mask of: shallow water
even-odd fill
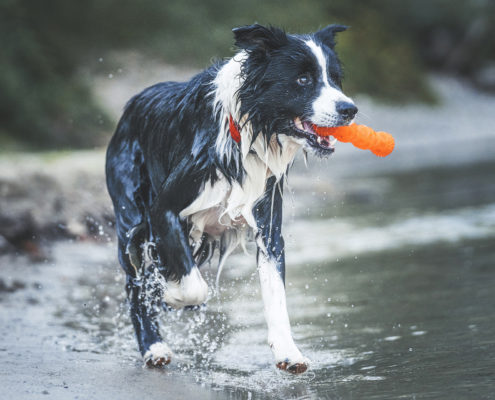
[[[495,162],[467,166],[333,179],[328,186],[315,184],[312,192],[295,184],[291,189],[295,200],[286,202],[287,289],[289,313],[296,342],[304,354],[312,360],[311,369],[301,376],[292,376],[275,370],[267,340],[253,249],[249,257],[238,253],[230,259],[222,276],[220,293],[213,295],[205,308],[197,312],[188,311],[163,313],[163,335],[176,355],[172,364],[162,373],[168,377],[190,377],[206,390],[233,398],[365,399],[429,398],[436,399],[495,398],[495,295]],[[46,336],[45,341],[54,341],[60,350],[85,354],[110,354],[138,371],[141,365],[123,297],[123,275],[116,264],[115,244],[61,243],[53,248],[53,262],[31,267],[30,279],[42,283],[5,296],[21,296],[43,306],[49,324],[57,329],[56,337]],[[10,279],[23,279],[22,265],[10,271]],[[203,272],[213,283],[216,267],[212,266]],[[166,392],[167,388],[154,380],[155,389]],[[15,302],[3,299],[8,308]]]

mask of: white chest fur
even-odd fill
[[[206,232],[217,239],[228,229],[244,230],[257,228],[252,211],[254,204],[263,196],[268,178],[273,175],[278,181],[286,172],[301,144],[292,138],[285,135],[272,136],[272,140],[267,144],[264,136],[261,132],[252,144],[253,131],[250,123],[244,123],[247,116],[240,116],[240,102],[238,98],[238,91],[242,83],[241,67],[247,56],[243,50],[224,65],[218,72],[214,84],[215,88],[211,94],[214,98],[214,110],[219,114],[218,127],[218,134],[216,142],[216,150],[219,156],[235,161],[238,167],[245,169],[245,176],[242,185],[234,181],[231,185],[224,176],[219,172],[220,179],[214,183],[208,182],[193,203],[180,212],[180,217],[189,219],[192,224],[191,237],[195,243],[200,241],[202,233]],[[228,126],[225,122],[231,116],[242,125],[241,136],[241,141],[238,149],[233,151],[229,143],[232,139],[228,130]]]
[[[255,228],[256,224],[253,215],[252,210],[255,203],[264,194],[267,178],[271,174],[262,161],[254,155],[250,155],[245,159],[244,166],[246,170],[245,180],[242,185],[237,182],[230,184],[222,174],[218,173],[221,178],[213,184],[208,181],[196,200],[180,213],[181,218],[188,218],[192,224],[191,237],[194,242],[198,242],[205,231],[217,240],[226,229],[242,229]]]
[[[252,146],[255,153],[247,153],[243,160],[243,164],[246,174],[242,184],[235,182],[229,183],[221,173],[217,172],[220,177],[214,184],[207,182],[197,198],[180,213],[181,218],[188,218],[192,224],[191,237],[195,243],[199,242],[204,231],[217,239],[228,229],[235,229],[243,231],[249,229],[256,229],[256,223],[252,211],[255,204],[264,194],[268,178],[273,175],[278,180],[286,173],[289,166],[292,162],[300,145],[285,135],[279,135],[278,141],[283,145],[281,149],[275,137],[267,147],[264,143],[261,134]]]

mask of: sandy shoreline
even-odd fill
[[[17,399],[51,398],[56,399],[134,399],[139,398],[192,399],[241,398],[221,391],[212,386],[198,384],[193,373],[183,373],[176,367],[159,371],[150,371],[142,368],[133,340],[127,343],[126,356],[83,349],[66,348],[75,332],[56,316],[62,311],[67,293],[78,288],[86,273],[98,274],[99,268],[112,268],[116,276],[118,269],[114,252],[111,205],[106,192],[103,173],[104,150],[54,154],[0,155],[0,219],[7,222],[0,227],[0,248],[9,254],[0,256],[2,272],[0,291],[0,349],[2,398]],[[338,145],[336,153],[328,162],[311,159],[307,170],[297,161],[289,183],[299,197],[294,208],[304,218],[307,205],[303,200],[313,192],[329,194],[331,201],[341,200],[335,188],[349,177],[365,179],[374,174],[373,190],[381,190],[379,176],[386,171],[414,171],[418,173],[429,167],[463,165],[493,159],[495,144],[494,97],[479,93],[455,80],[437,77],[434,84],[444,100],[443,105],[437,108],[422,106],[392,107],[375,104],[363,98],[358,103],[363,114],[360,121],[374,127],[392,132],[397,139],[397,148],[389,158],[380,159],[346,145]],[[65,257],[54,256],[50,252],[51,240],[62,237],[77,241],[60,245]],[[356,179],[345,195],[366,199],[375,193],[360,188]],[[86,262],[71,262],[72,251],[88,253]],[[112,247],[100,257],[97,248]],[[115,95],[110,88],[102,97]],[[29,221],[18,226],[11,221]],[[120,83],[116,78],[112,84],[117,88]],[[250,397],[249,391],[244,391],[242,397]],[[119,95],[119,102],[125,102],[124,95]],[[308,394],[303,391],[297,395],[303,398]],[[477,126],[473,128],[473,114]],[[57,302],[54,296],[63,296]],[[92,332],[83,332],[89,338]],[[118,297],[114,302],[123,302]]]
[[[0,345],[0,358],[2,367],[0,372],[1,398],[22,399],[105,399],[118,398],[123,400],[141,398],[188,399],[220,399],[225,397],[221,393],[197,384],[193,376],[182,374],[175,369],[151,370],[143,368],[137,351],[130,349],[128,357],[121,357],[117,354],[77,350],[67,346],[74,334],[73,330],[64,325],[64,320],[57,317],[60,300],[54,300],[54,296],[64,296],[71,282],[84,276],[88,267],[93,274],[95,262],[103,262],[97,255],[85,263],[70,264],[70,271],[65,271],[59,263],[32,264],[28,257],[0,256],[2,277],[10,287],[21,284],[23,288],[9,293],[0,291],[0,334],[2,338]],[[88,248],[93,251],[98,248],[93,245]]]

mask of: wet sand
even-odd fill
[[[143,368],[137,358],[132,360],[109,354],[68,348],[59,341],[70,342],[74,337],[70,329],[61,325],[53,315],[53,306],[64,300],[51,298],[50,293],[61,293],[59,286],[70,282],[57,282],[58,275],[56,271],[32,271],[38,267],[23,264],[23,260],[18,260],[7,267],[3,264],[9,261],[2,257],[2,272],[12,279],[18,279],[28,286],[17,293],[6,296],[1,293],[1,315],[0,334],[2,338],[0,346],[0,358],[1,362],[0,383],[2,390],[1,399],[126,399],[149,398],[180,399],[210,399],[225,398],[222,394],[197,384],[193,377],[183,374],[170,375],[167,370],[149,370]],[[44,272],[48,272],[50,280],[44,278]],[[49,265],[41,269],[51,269]],[[20,268],[22,273],[16,278]]]
[[[199,313],[176,313],[164,316],[164,335],[176,354],[173,364],[162,370],[143,370],[125,307],[122,274],[117,264],[110,226],[104,226],[101,240],[66,241],[55,244],[39,263],[26,256],[5,255],[0,257],[1,278],[0,293],[0,382],[3,398],[28,399],[49,398],[62,399],[155,398],[177,399],[216,398],[435,398],[493,398],[495,355],[492,288],[495,283],[495,197],[493,151],[495,147],[494,118],[495,98],[477,93],[451,80],[440,78],[434,81],[446,101],[442,108],[415,106],[403,108],[379,106],[361,98],[362,122],[392,132],[397,139],[397,150],[385,160],[340,144],[330,161],[311,160],[307,170],[299,159],[290,178],[286,199],[285,226],[288,264],[287,275],[288,304],[296,342],[313,362],[311,371],[300,377],[285,376],[274,368],[268,346],[253,256],[234,255],[226,267],[220,293]],[[63,184],[65,199],[83,179],[92,181],[82,202],[76,194],[63,210],[68,216],[73,205],[82,214],[95,207],[101,217],[107,212],[101,171],[103,152],[68,154],[51,159],[33,157],[30,163],[20,162],[23,156],[0,159],[2,178],[16,179],[16,163],[23,165],[25,176],[45,173]],[[482,112],[475,129],[470,125],[473,109]],[[215,273],[214,265],[204,271],[210,281]],[[76,223],[74,229],[87,229]]]

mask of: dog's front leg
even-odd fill
[[[277,367],[292,373],[300,373],[305,372],[309,364],[309,360],[303,356],[293,341],[286,305],[285,288],[285,266],[284,241],[281,233],[282,213],[282,181],[276,183],[275,176],[268,179],[266,191],[262,199],[257,202],[253,210],[257,225],[256,238],[257,248],[257,259],[265,316],[268,327],[268,342],[273,352]]]
[[[177,309],[193,305],[200,305],[206,301],[208,293],[208,287],[201,274],[194,260],[188,237],[185,232],[184,227],[179,217],[174,211],[169,210],[165,210],[154,218],[154,224],[152,228],[156,242],[156,247],[159,260],[163,267],[162,271],[166,279],[166,286],[163,295],[163,299],[169,306]]]

